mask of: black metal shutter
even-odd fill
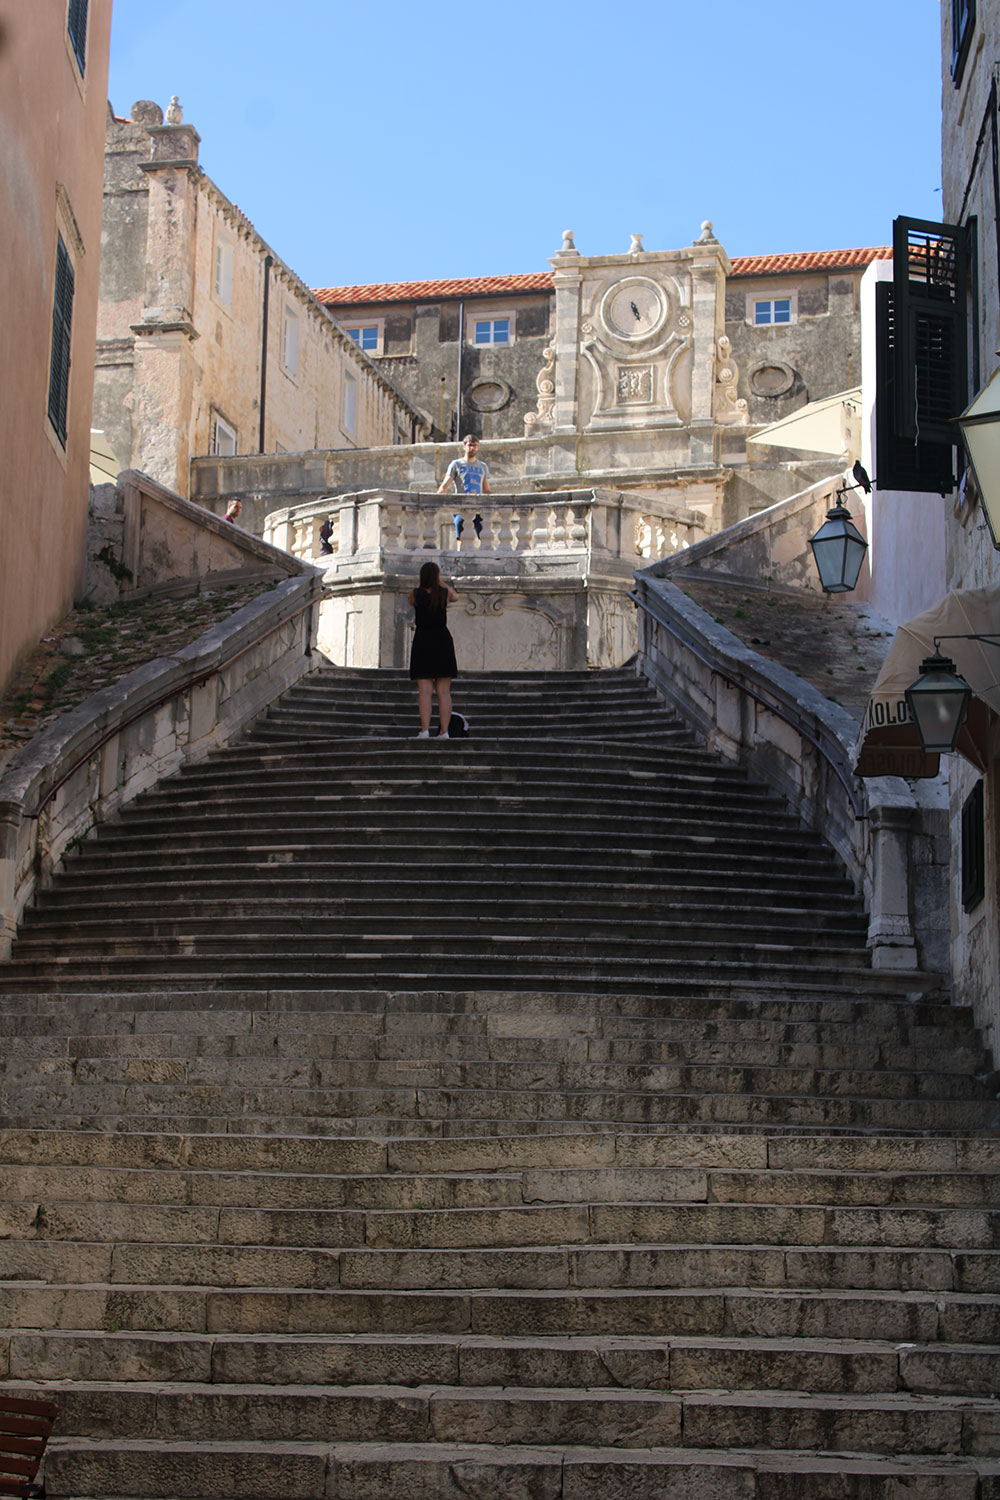
[[[876,436],[875,481],[878,488],[947,494],[955,485],[953,446],[898,436],[893,419],[896,399],[897,359],[897,328],[894,312],[894,288],[892,282],[884,281],[876,285]]]
[[[68,19],[68,32],[81,72],[85,72],[88,0],[69,0]]]
[[[60,235],[57,244],[48,407],[49,418],[64,447],[66,442],[69,384],[72,314],[75,282],[73,267]]]

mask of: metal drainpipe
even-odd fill
[[[266,255],[264,263],[264,273],[262,317],[261,366],[260,396],[259,453],[265,453],[265,432],[267,377],[269,294],[269,275],[273,260],[272,255]]]
[[[456,441],[460,441],[462,436],[461,428],[462,398],[463,359],[464,341],[464,299],[461,299],[459,309],[459,335],[456,414]]]

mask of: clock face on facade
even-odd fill
[[[648,279],[632,277],[615,284],[606,293],[602,301],[601,316],[605,327],[615,338],[633,341],[645,338],[656,332],[665,320],[667,309],[666,299],[660,287]]]

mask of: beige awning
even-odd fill
[[[90,460],[90,484],[97,485],[115,482],[123,466],[119,464],[111,448],[103,431],[91,429]]]
[[[939,756],[924,753],[904,692],[919,676],[924,658],[933,654],[935,637],[940,639],[940,652],[951,659],[974,693],[966,720],[955,747],[978,771],[985,771],[989,762],[989,745],[994,716],[1000,716],[1000,648],[984,642],[955,638],[971,634],[1000,635],[1000,588],[950,591],[942,601],[898,628],[867,706],[858,747],[856,769],[859,776],[888,775],[927,777],[938,774]]]
[[[752,436],[747,442],[803,451],[826,453],[851,461],[860,458],[861,388],[857,387],[827,398],[810,403]]]

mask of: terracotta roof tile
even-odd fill
[[[553,285],[553,273],[549,271],[513,275],[374,284],[316,289],[314,293],[318,300],[329,306],[432,300],[550,290]]]
[[[553,272],[547,271],[510,275],[354,285],[313,289],[319,302],[331,307],[476,297],[552,290],[554,281]],[[761,276],[794,272],[862,268],[875,260],[891,257],[891,250],[888,246],[739,257],[732,259],[733,277]]]
[[[734,257],[731,262],[733,277],[740,277],[779,274],[793,272],[864,268],[876,260],[891,258],[891,247],[860,248],[739,257]]]

